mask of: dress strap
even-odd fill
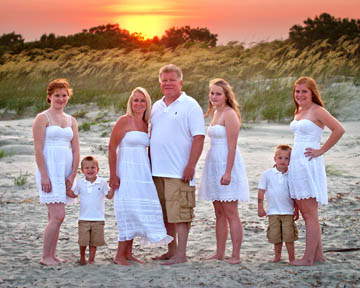
[[[68,117],[69,127],[72,127],[72,116],[71,115],[67,115]]]
[[[53,125],[51,124],[51,120],[49,119],[51,119],[47,112],[44,112],[44,114],[46,117],[49,123],[49,126]]]

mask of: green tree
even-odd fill
[[[290,28],[289,33],[289,40],[295,44],[296,48],[301,49],[312,45],[315,41],[319,40],[323,40],[327,39],[329,44],[333,47],[336,46],[338,40],[346,34],[346,40],[352,40],[360,36],[360,19],[357,20],[344,18],[344,19],[334,17],[327,13],[323,13],[319,16],[317,16],[313,19],[309,18],[304,21],[304,26],[299,25],[295,25]]]
[[[165,35],[161,38],[161,42],[167,47],[174,48],[182,44],[187,43],[197,43],[201,42],[205,43],[210,47],[215,47],[217,40],[217,34],[213,34],[206,28],[192,28],[189,26],[185,26],[179,28],[173,27],[165,31]]]

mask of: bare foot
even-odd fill
[[[114,258],[113,260],[114,264],[118,264],[124,266],[130,266],[130,264],[125,257],[117,257],[119,258]]]
[[[66,260],[55,256],[54,259],[56,262],[62,263],[66,263],[68,261]]]
[[[40,262],[40,264],[47,266],[51,266],[58,265],[58,261],[57,263],[53,258],[42,258]]]
[[[210,257],[205,259],[206,260],[215,260],[213,259],[220,260],[224,260],[224,256],[218,255],[216,254]]]
[[[318,262],[325,263],[326,262],[326,258],[323,256],[321,257],[317,257],[314,261],[314,262]]]
[[[229,264],[237,264],[241,263],[241,262],[240,258],[232,257],[231,257],[227,260],[225,261]]]
[[[160,256],[152,257],[152,260],[168,260],[172,258],[175,255],[169,252],[166,253]]]
[[[277,263],[281,261],[281,258],[274,258],[272,261],[272,263]]]
[[[141,264],[145,264],[147,262],[138,259],[136,258],[132,255],[126,255],[126,259],[130,261],[136,262]]]
[[[160,264],[163,265],[171,265],[176,264],[185,263],[187,262],[187,258],[185,257],[177,257],[175,256],[173,257],[167,261]]]
[[[88,262],[84,259],[80,259],[79,262],[80,265],[86,265],[87,263]]]
[[[303,259],[298,259],[290,262],[290,265],[297,266],[311,266],[314,264],[309,260],[308,260],[301,258]]]

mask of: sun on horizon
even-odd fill
[[[120,27],[127,30],[131,33],[136,33],[134,32],[140,33],[146,39],[151,39],[156,36],[161,37],[169,26],[167,16],[151,15],[126,15],[128,16],[123,16],[115,19],[116,23],[118,23]]]
[[[156,36],[161,37],[169,27],[173,26],[174,21],[180,11],[176,9],[169,3],[167,1],[157,0],[156,3],[149,4],[144,1],[141,3],[135,4],[127,3],[127,1],[119,5],[112,5],[107,8],[115,15],[114,20],[122,28],[127,30],[131,33],[140,33],[146,39],[150,39]]]

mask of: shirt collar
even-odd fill
[[[172,104],[176,102],[183,102],[185,99],[186,94],[183,90],[182,93],[180,95]],[[164,101],[165,96],[163,96],[162,99],[162,103],[166,106],[165,102]]]
[[[275,167],[272,168],[272,169],[275,175],[276,174],[287,175],[288,174],[288,170],[284,173],[283,173],[277,169],[276,165]]]
[[[98,176],[94,182],[93,182],[86,180],[85,176],[84,179],[83,179],[85,184],[89,185],[87,186],[92,185],[99,184],[100,182],[100,180]]]

